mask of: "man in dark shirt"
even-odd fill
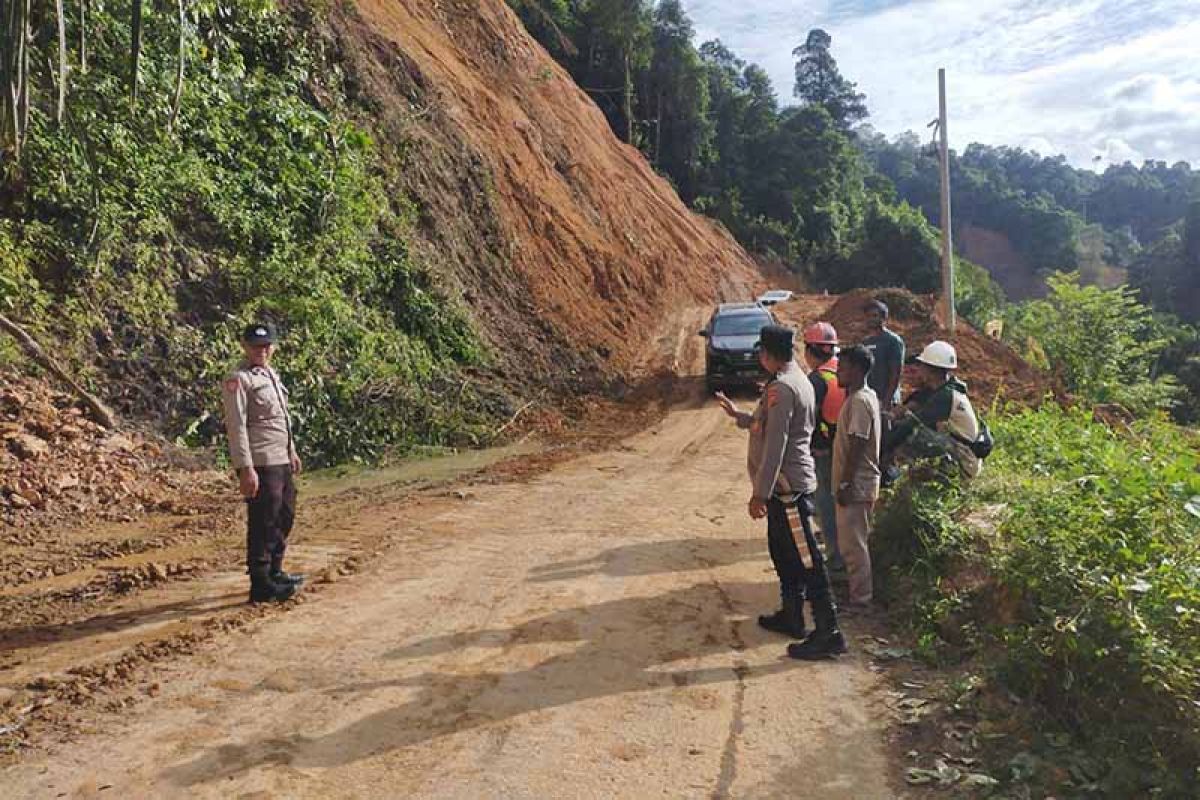
[[[868,378],[868,384],[878,398],[881,412],[886,415],[891,407],[900,402],[900,382],[901,372],[905,359],[905,344],[902,338],[885,326],[889,316],[889,310],[886,304],[878,300],[873,300],[863,308],[873,334],[862,343],[873,354],[874,366]]]

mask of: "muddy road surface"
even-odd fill
[[[325,586],[295,609],[259,617],[153,669],[153,691],[117,710],[98,715],[69,742],[32,751],[0,772],[4,797],[428,798],[651,798],[886,798],[902,796],[889,750],[884,685],[859,650],[836,662],[804,664],[783,657],[787,640],[759,629],[753,618],[777,603],[762,525],[745,516],[744,436],[702,394],[700,378],[680,381],[673,406],[657,424],[601,452],[563,463],[534,478],[511,482],[464,483],[420,502],[381,500],[354,508],[354,530],[386,529],[389,546],[367,560],[358,574]],[[196,608],[240,602],[244,578],[234,575]],[[682,371],[697,371],[697,344],[682,340],[675,360]],[[79,630],[78,641],[104,640],[103,628]],[[861,632],[847,622],[852,649]]]

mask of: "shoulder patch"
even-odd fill
[[[240,380],[236,377],[230,377],[224,381],[223,386],[226,391],[235,392],[239,388]]]
[[[766,398],[766,403],[768,408],[772,408],[779,403],[780,395],[780,387],[776,384],[774,384],[767,389]]]

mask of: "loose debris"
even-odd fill
[[[199,513],[216,493],[228,489],[225,477],[213,470],[191,471],[172,468],[166,445],[131,432],[112,432],[91,421],[75,399],[35,379],[0,373],[0,535],[12,540],[3,529],[19,528],[86,515],[106,521],[130,521],[149,510],[184,515]]]

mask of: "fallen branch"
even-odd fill
[[[495,431],[493,435],[494,437],[498,437],[506,430],[514,424],[521,415],[535,404],[535,401],[529,401],[516,412],[505,424]]]
[[[22,326],[0,313],[0,327],[14,338],[20,345],[27,356],[61,381],[87,406],[96,422],[110,431],[118,426],[115,415],[103,402],[87,391],[51,359],[33,337]]]

